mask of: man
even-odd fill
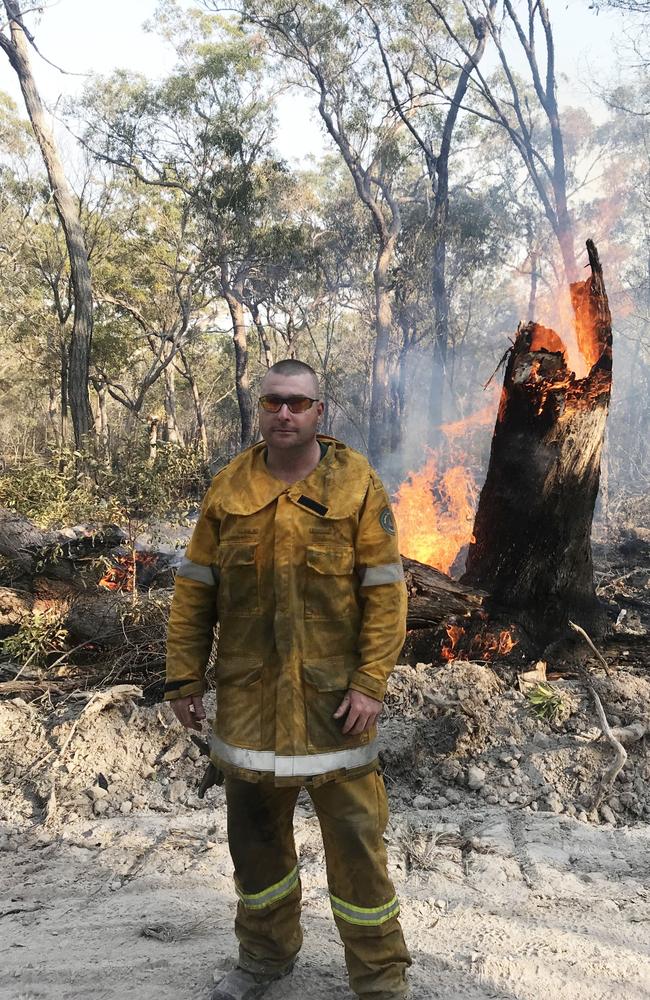
[[[387,873],[383,838],[388,816],[386,795],[377,760],[376,725],[387,684],[405,637],[406,592],[392,514],[384,488],[365,458],[331,437],[316,436],[323,409],[315,371],[300,361],[287,360],[272,366],[262,382],[259,418],[263,441],[242,453],[214,478],[178,574],[169,625],[166,696],[182,725],[199,729],[205,716],[201,695],[217,617],[219,624],[216,670],[217,712],[211,746],[212,762],[225,772],[229,841],[239,899],[235,927],[240,946],[238,966],[215,989],[212,1000],[242,1000],[262,996],[271,983],[291,971],[302,942],[300,923],[300,883],[293,833],[293,812],[301,786],[307,787],[322,829],[332,910],[344,944],[351,987],[357,996],[373,1000],[397,1000],[407,995],[406,968],[411,963],[398,920],[399,905]]]

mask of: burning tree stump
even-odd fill
[[[587,246],[592,274],[586,281],[571,286],[578,346],[590,370],[585,378],[578,378],[568,369],[565,345],[556,333],[533,322],[520,329],[508,358],[486,481],[481,493],[463,583],[488,590],[495,605],[512,610],[531,636],[544,643],[559,637],[570,617],[596,633],[602,630],[605,618],[596,598],[590,537],[593,513],[599,485],[600,462],[611,388],[612,354],[611,318],[596,247],[588,240]]]

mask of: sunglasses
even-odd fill
[[[283,397],[276,395],[264,395],[259,398],[259,402],[262,408],[267,412],[278,413],[285,403],[292,414],[305,413],[318,400],[305,396],[299,395],[287,397]]]

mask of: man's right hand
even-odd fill
[[[191,695],[186,697],[174,699],[170,702],[171,707],[176,717],[184,728],[201,731],[202,727],[202,722],[206,717],[206,715],[201,695]]]

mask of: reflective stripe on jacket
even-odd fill
[[[215,763],[248,780],[274,774],[277,783],[296,783],[366,773],[376,766],[375,731],[345,738],[333,715],[349,687],[381,700],[405,637],[406,591],[395,529],[386,492],[365,458],[335,439],[318,436],[328,449],[315,470],[303,481],[290,485],[272,477],[266,468],[263,442],[245,451],[216,476],[204,500],[198,522],[177,576],[169,624],[166,697],[173,698],[202,692],[217,616],[220,623],[216,665],[217,713],[212,751]]]

